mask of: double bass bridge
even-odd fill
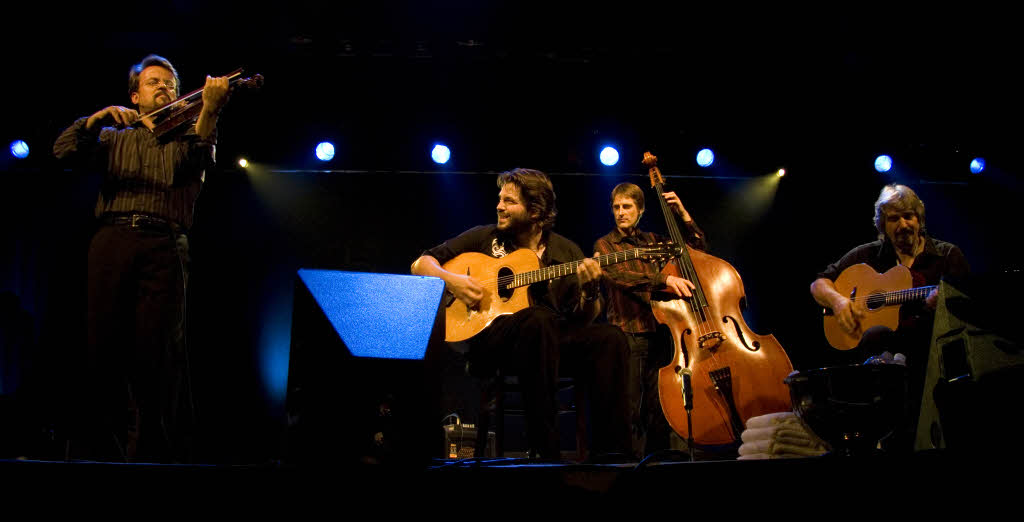
[[[726,338],[720,331],[714,331],[701,335],[698,339],[698,347],[702,350],[706,349],[713,351],[725,342]]]

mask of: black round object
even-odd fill
[[[826,367],[797,372],[784,379],[790,390],[794,411],[811,430],[831,446],[833,453],[845,455],[865,454],[874,452],[879,440],[892,432],[904,414],[907,389],[907,371],[904,366],[892,364]]]

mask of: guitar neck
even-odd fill
[[[536,270],[515,274],[513,281],[509,283],[508,288],[515,288],[562,277],[576,273],[579,266],[585,260],[579,260],[547,267]],[[609,265],[625,262],[641,257],[641,252],[639,248],[626,250],[598,256],[595,260],[603,267]]]
[[[919,287],[896,291],[886,292],[878,297],[884,297],[884,306],[903,304],[909,302],[925,299],[937,286],[933,285],[931,286]]]

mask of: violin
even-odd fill
[[[673,338],[673,359],[659,370],[658,385],[661,406],[670,426],[692,446],[716,446],[738,443],[746,421],[752,417],[791,410],[790,392],[783,380],[794,370],[788,356],[774,336],[754,334],[744,322],[741,304],[745,298],[742,280],[733,266],[723,260],[687,246],[671,210],[663,196],[664,181],[655,156],[646,151],[643,162],[648,166],[652,185],[656,189],[672,240],[679,248],[679,255],[664,267],[663,273],[687,279],[693,284],[692,297],[661,300],[652,295],[652,310],[657,321],[668,326]]]
[[[153,132],[158,139],[169,133],[188,125],[195,124],[203,108],[202,94],[205,88],[200,88],[178,98],[172,102],[148,113],[140,115],[140,119],[148,117],[154,118],[155,126]],[[229,82],[230,93],[239,88],[258,88],[262,87],[264,79],[260,73],[250,77],[242,78],[242,69],[238,69],[227,75]]]

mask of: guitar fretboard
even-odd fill
[[[579,266],[585,260],[578,260],[513,275],[511,278],[500,278],[499,283],[504,284],[506,288],[515,288],[529,285],[535,283],[565,276],[575,274]],[[639,248],[632,249],[599,256],[595,258],[602,267],[627,261],[641,257],[644,252]]]
[[[929,286],[913,288],[870,295],[866,298],[868,309],[874,309],[883,306],[898,305],[913,301],[925,299],[937,286]]]

